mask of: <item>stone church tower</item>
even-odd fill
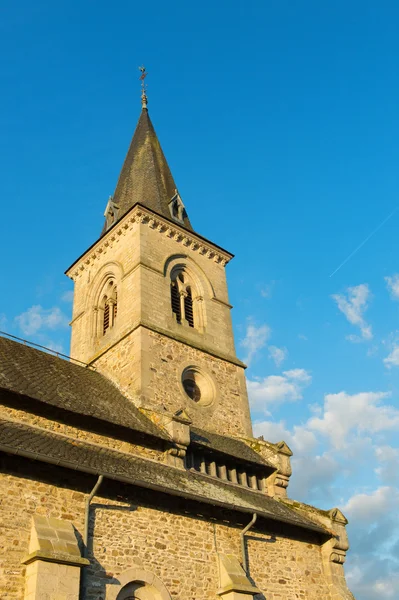
[[[75,283],[70,360],[66,360],[6,336],[0,337],[0,493],[0,546],[0,598],[12,600],[253,600],[354,600],[345,583],[343,566],[348,545],[345,517],[336,507],[326,512],[288,498],[291,451],[283,441],[276,444],[253,438],[243,364],[235,354],[225,269],[233,255],[194,231],[148,114],[147,99],[143,89],[142,111],[114,193],[107,203],[102,235],[66,272]]]
[[[75,281],[72,329],[71,356],[91,365],[115,382],[137,406],[154,412],[187,410],[194,425],[215,432],[246,436],[252,435],[243,364],[236,358],[228,297],[225,268],[232,255],[194,231],[153,127],[145,103],[117,184],[114,197],[109,200],[105,213],[106,220],[101,239],[78,259],[66,273]]]

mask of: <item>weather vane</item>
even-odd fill
[[[147,99],[146,90],[147,86],[145,83],[145,79],[148,73],[147,74],[146,69],[144,66],[140,66],[139,69],[141,71],[141,75],[139,79],[141,80],[141,94],[142,106],[143,108],[147,108]]]

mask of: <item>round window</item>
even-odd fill
[[[209,405],[213,400],[215,396],[215,388],[212,379],[200,369],[196,367],[187,367],[182,374],[182,385],[185,392],[190,399],[199,404],[204,405]]]

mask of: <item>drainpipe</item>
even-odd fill
[[[99,475],[96,483],[86,500],[85,507],[85,511],[84,532],[83,539],[84,545],[83,552],[84,558],[88,558],[88,549],[89,527],[89,520],[90,506],[91,502],[102,482],[104,477],[103,475]],[[84,600],[85,596],[86,570],[87,567],[83,568],[81,573],[80,588],[80,594],[79,596],[80,600]]]
[[[84,543],[84,557],[87,558],[88,554],[88,548],[89,526],[89,517],[90,505],[92,500],[101,484],[103,480],[103,475],[99,475],[98,479],[89,496],[87,497],[85,507],[84,537],[83,539]]]
[[[257,519],[257,515],[258,514],[254,513],[252,519],[248,525],[241,531],[240,536],[241,540],[242,560],[244,570],[247,576],[248,574],[249,576],[248,567],[245,543],[245,535],[255,523]]]

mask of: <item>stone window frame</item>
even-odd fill
[[[200,296],[196,292],[195,288],[186,269],[182,268],[177,268],[172,270],[171,275],[171,297],[172,311],[175,316],[177,323],[194,328],[198,328],[198,324],[200,317],[197,305],[197,301]]]
[[[105,336],[115,325],[117,314],[117,285],[116,280],[113,276],[109,276],[106,280],[101,289],[97,306],[97,325],[96,330],[99,337]]]
[[[91,329],[93,342],[99,341],[108,335],[111,330],[115,329],[117,316],[120,311],[121,287],[120,283],[124,275],[122,265],[114,261],[104,265],[96,274],[91,283],[91,288],[87,297],[87,302],[86,307],[91,313]],[[113,282],[114,296],[107,300],[112,304],[110,312],[110,326],[104,334],[103,328],[104,318],[104,307],[105,309],[104,297],[110,282]]]
[[[138,583],[140,587],[140,598],[143,600],[171,600],[170,594],[166,587],[160,578],[156,576],[153,572],[141,567],[133,567],[116,576],[118,580],[118,585],[112,585],[107,589],[106,596],[106,600],[128,600],[133,597]]]
[[[204,333],[206,328],[206,309],[204,297],[210,299],[214,297],[213,289],[207,277],[193,260],[186,256],[179,255],[175,255],[168,258],[165,264],[164,271],[164,275],[168,282],[171,310],[173,316],[177,324],[188,329]],[[176,314],[172,307],[173,300],[177,301],[172,295],[172,285],[176,282],[181,305],[181,318],[179,322],[176,318]],[[193,326],[189,324],[184,317],[185,313],[187,298],[187,288],[190,288],[191,296],[193,319]],[[183,276],[184,282],[175,281],[181,273]]]

